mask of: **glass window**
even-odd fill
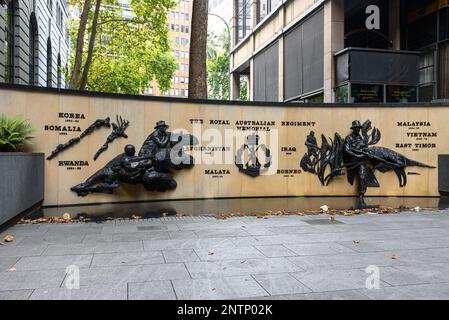
[[[391,103],[408,103],[417,102],[417,91],[416,87],[411,86],[389,85],[387,86],[386,97],[386,102]]]
[[[258,12],[257,17],[257,23],[264,19],[269,14],[276,9],[276,7],[280,4],[282,0],[259,0]]]
[[[38,43],[37,28],[37,24],[36,19],[34,14],[33,13],[30,19],[30,37],[29,41],[30,45],[29,50],[30,50],[29,59],[29,85],[33,86],[37,83],[35,77],[37,69],[37,61],[38,63],[37,55]]]
[[[349,85],[347,84],[343,85],[342,85],[336,88],[336,102],[339,103],[348,103],[349,93]]]
[[[237,15],[237,28],[236,30],[237,34],[236,38],[238,42],[244,38],[250,33],[251,29],[251,0],[235,0],[236,1]]]
[[[382,103],[384,99],[383,100],[384,94],[384,86],[375,84],[351,84],[351,94],[350,103]]]
[[[50,38],[48,38],[47,41],[47,87],[52,87],[52,46]]]
[[[434,51],[427,53],[420,57],[419,70],[419,83],[422,84],[430,83],[435,81],[434,74]]]
[[[14,59],[15,53],[14,55],[15,47],[15,19],[16,21],[15,12],[15,2],[13,1],[8,2],[6,15],[5,20],[6,29],[5,46],[6,51],[5,54],[5,78],[4,76],[5,81],[10,83],[14,83],[15,62]]]
[[[435,86],[433,85],[425,85],[427,86],[423,86],[419,87],[419,102],[429,102],[433,100],[434,98]]]

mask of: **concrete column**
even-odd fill
[[[254,60],[252,57],[250,60],[250,73],[248,79],[248,97],[249,101],[253,101],[254,99]]]
[[[401,39],[400,36],[401,32],[400,17],[401,16],[400,9],[400,0],[389,0],[389,38],[392,43],[393,44],[392,49],[396,50],[400,50]]]
[[[334,53],[344,49],[344,0],[334,0],[330,1],[326,1],[324,7],[324,85],[324,102],[328,103],[335,102],[335,95],[334,91],[335,85],[335,74]]]
[[[278,100],[281,102],[285,101],[284,100],[284,39],[282,36],[279,38],[278,45],[279,50],[278,59],[279,63],[278,70]]]
[[[237,30],[237,10],[236,1],[238,0],[233,0],[231,1],[232,9],[232,16],[230,24],[231,30],[230,29],[231,37],[230,35],[231,43],[231,48],[235,47],[237,40],[236,34]]]
[[[232,72],[230,78],[231,78],[230,91],[230,96],[231,100],[238,100],[240,95],[240,74],[237,72]]]
[[[252,0],[251,3],[251,19],[252,30],[257,24],[257,18],[258,4],[258,0]]]

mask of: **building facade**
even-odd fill
[[[189,54],[190,32],[190,27],[192,12],[192,0],[180,0],[175,8],[170,10],[168,14],[168,19],[167,28],[169,28],[173,43],[173,53],[177,61],[177,68],[174,77],[173,76],[171,88],[165,92],[160,91],[155,81],[152,82],[146,93],[149,95],[188,98],[189,68]]]
[[[0,7],[0,81],[9,83],[38,86],[65,88],[66,82],[62,69],[66,67],[69,53],[69,36],[67,27],[68,11],[66,0],[2,0]]]
[[[241,77],[249,77],[249,99],[263,101],[384,103],[391,102],[409,103],[449,98],[449,4],[447,0],[233,0],[232,42],[231,57],[231,99],[238,99]]]

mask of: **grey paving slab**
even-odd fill
[[[32,256],[36,256],[41,255],[48,246],[47,244],[38,244],[32,245],[34,244],[22,245],[15,246],[13,245],[6,244],[0,246],[0,256],[1,258],[6,257],[13,257]]]
[[[335,217],[343,224],[323,225],[308,225],[306,221],[327,219],[328,215],[306,216],[276,216],[260,219],[253,217],[238,217],[221,220],[209,217],[171,217],[143,220],[117,220],[100,223],[36,224],[14,226],[4,232],[15,236],[15,242],[0,246],[0,299],[28,298],[34,289],[32,299],[98,299],[102,296],[114,299],[177,299],[172,281],[179,281],[179,292],[206,299],[217,297],[243,299],[259,298],[264,299],[389,299],[393,297],[406,298],[410,296],[440,299],[446,297],[449,280],[449,210],[447,214],[423,213],[404,213],[396,215],[365,215],[346,217]],[[62,283],[65,275],[65,266],[75,264],[80,267],[81,289],[70,294]],[[380,266],[381,290],[365,290],[367,274],[364,269],[370,265]],[[250,292],[242,294],[242,279],[249,279]],[[117,288],[116,292],[108,292],[108,288]]]
[[[292,251],[288,249],[283,245],[268,245],[264,246],[256,246],[256,247],[259,251],[263,253],[263,255],[270,258],[273,257],[285,257],[296,256],[297,254]]]
[[[445,237],[436,237],[434,238],[421,238],[417,239],[413,238],[397,239],[382,240],[378,240],[358,241],[356,244],[352,241],[340,242],[340,244],[345,246],[355,251],[362,252],[371,252],[393,250],[421,249],[430,248],[445,248],[449,247],[449,238]]]
[[[318,229],[314,226],[306,225],[301,225],[299,226],[286,226],[264,227],[268,230],[272,232],[272,234],[282,235],[285,234],[301,234],[314,233],[321,232],[323,231]]]
[[[32,237],[26,236],[20,243],[20,245],[29,244],[62,244],[81,243],[86,235],[85,233],[75,234],[77,235],[71,234],[48,234],[48,233],[43,236],[39,237]]]
[[[165,263],[165,261],[161,251],[143,251],[139,252],[130,252],[112,253],[94,254],[91,266],[94,267],[110,266],[129,265],[157,264]]]
[[[248,236],[249,234],[243,228],[221,229],[212,229],[207,228],[209,229],[199,230],[195,230],[195,232],[199,238],[209,238],[214,237],[212,238],[221,237],[235,237]]]
[[[287,294],[302,293],[311,292],[311,290],[287,273],[281,274],[261,274],[253,276],[258,283],[271,295],[278,295]]]
[[[449,262],[449,248],[434,248],[430,249],[426,249],[404,250],[394,250],[386,251],[385,254],[389,256],[394,255],[397,259],[396,258],[397,265],[407,264],[440,263],[445,262]]]
[[[236,277],[226,277],[211,279],[200,279],[178,280],[172,280],[178,299],[185,300],[205,300],[228,299],[242,298],[268,295],[264,289],[252,278],[249,276],[240,276]]]
[[[31,295],[29,299],[32,300],[127,300],[127,288],[125,283],[120,285],[90,287],[86,288],[82,287],[78,289],[57,288],[43,289],[36,289]]]
[[[225,248],[203,249],[195,249],[195,251],[200,259],[200,260],[205,261],[232,260],[239,259],[265,258],[264,256],[260,251],[253,247],[227,247]]]
[[[326,255],[330,254],[343,253],[353,253],[354,251],[349,248],[337,243],[330,242],[328,243],[306,244],[286,244],[285,247],[300,256]]]
[[[65,276],[65,270],[41,270],[37,271],[16,271],[0,272],[0,291],[18,290],[25,289],[31,289],[53,287],[59,287],[61,284]]]
[[[315,292],[299,294],[289,294],[277,295],[261,297],[257,297],[248,299],[249,300],[302,300],[370,300],[372,299],[358,290],[339,290],[341,291],[321,292]]]
[[[328,269],[337,268],[341,269],[364,268],[371,265],[382,266],[395,266],[400,264],[398,260],[391,259],[391,254],[385,253],[343,253],[339,254],[310,256],[290,257],[286,259],[305,269],[311,269],[315,268]]]
[[[248,226],[247,224],[237,221],[216,220],[213,222],[204,222],[182,223],[178,223],[177,225],[180,231],[181,230],[189,230],[196,231],[212,229],[216,230],[217,229],[235,229],[242,228],[242,226]]]
[[[83,287],[95,286],[116,285],[123,284],[129,282],[141,282],[157,280],[187,279],[191,278],[183,263],[177,263],[175,264],[136,265],[105,267],[99,267],[87,269],[80,269],[80,286]]]
[[[440,284],[428,284],[420,285],[400,286],[387,288],[383,288],[376,290],[366,290],[360,291],[365,295],[373,299],[380,300],[449,300],[449,287],[447,283],[442,283]]]
[[[194,250],[192,249],[188,249],[182,250],[163,250],[162,252],[165,259],[166,263],[187,262],[193,262],[198,261],[200,260],[198,256]]]
[[[303,269],[284,258],[265,258],[261,259],[249,259],[231,260],[215,261],[193,262],[187,262],[185,264],[192,278],[209,278],[227,276],[259,274],[278,273],[293,272],[303,270]]]
[[[347,269],[345,270],[335,269],[333,270],[317,270],[293,273],[292,276],[315,292],[333,291],[342,290],[365,289],[367,288],[367,280],[370,275],[363,270],[355,269]],[[381,280],[381,282],[380,286],[391,286]]]
[[[113,240],[113,234],[86,234],[82,242],[85,243],[95,243],[108,242],[112,242]]]
[[[153,225],[133,223],[134,224],[127,224],[111,226],[103,227],[101,233],[104,234],[130,233],[135,232],[163,231],[168,231],[179,230],[177,225],[164,224],[158,225]],[[143,228],[141,227],[152,227],[150,228]]]
[[[126,242],[144,240],[166,240],[170,239],[168,232],[164,231],[148,231],[144,232],[133,232],[123,233],[113,234],[113,238],[112,236],[113,241],[120,242]]]
[[[20,258],[21,257],[1,257],[0,260],[0,272],[5,271],[6,271],[12,267]]]
[[[417,264],[401,265],[395,266],[395,268],[408,274],[410,274],[426,283],[431,283],[448,282],[449,266],[447,263],[419,263]]]
[[[326,292],[318,292],[292,295],[288,296],[286,300],[370,300],[370,298],[359,291],[355,290],[338,290],[340,291]]]
[[[259,235],[257,236],[266,235],[273,235],[277,232],[270,230],[270,228],[264,227],[255,227],[249,226],[251,227],[243,227],[244,230],[250,235]]]
[[[176,300],[176,296],[171,281],[149,281],[151,282],[133,283],[128,283],[128,299],[131,300]]]
[[[133,242],[118,242],[90,243],[73,244],[65,245],[49,245],[43,254],[44,255],[57,255],[80,254],[103,253],[128,252],[137,252],[143,250],[143,245],[142,241],[137,241]]]
[[[41,270],[60,269],[64,270],[69,266],[74,265],[80,268],[85,268],[90,266],[92,259],[93,255],[63,255],[61,256],[48,256],[26,257],[22,257],[14,266],[17,271],[36,270]]]
[[[378,269],[380,270],[379,275],[381,280],[393,286],[411,285],[420,284],[429,284],[428,278],[419,274],[414,273],[410,273],[404,270],[398,269],[396,266],[395,268],[391,267],[382,267]]]
[[[204,249],[211,249],[223,247],[235,247],[235,243],[231,239],[225,238],[204,238],[202,239],[186,239],[164,240],[159,240],[143,241],[145,250],[165,250],[188,249],[197,249],[195,248]]]
[[[198,238],[198,236],[194,231],[190,230],[181,230],[179,231],[170,231],[168,232],[170,239],[193,239]]]
[[[29,297],[33,291],[34,290],[16,290],[12,291],[0,291],[0,301],[5,300],[28,300]]]
[[[45,234],[48,230],[48,228],[43,227],[40,225],[16,225],[1,233],[0,235],[3,239],[3,237],[8,234],[11,234],[17,237],[24,236],[41,236]]]

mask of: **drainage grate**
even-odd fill
[[[328,219],[307,219],[303,220],[305,222],[312,225],[329,225],[340,224],[344,224],[343,222],[336,220],[332,220],[332,221]]]
[[[164,226],[138,226],[137,229],[137,231],[148,231],[161,230],[165,230],[168,228]]]

